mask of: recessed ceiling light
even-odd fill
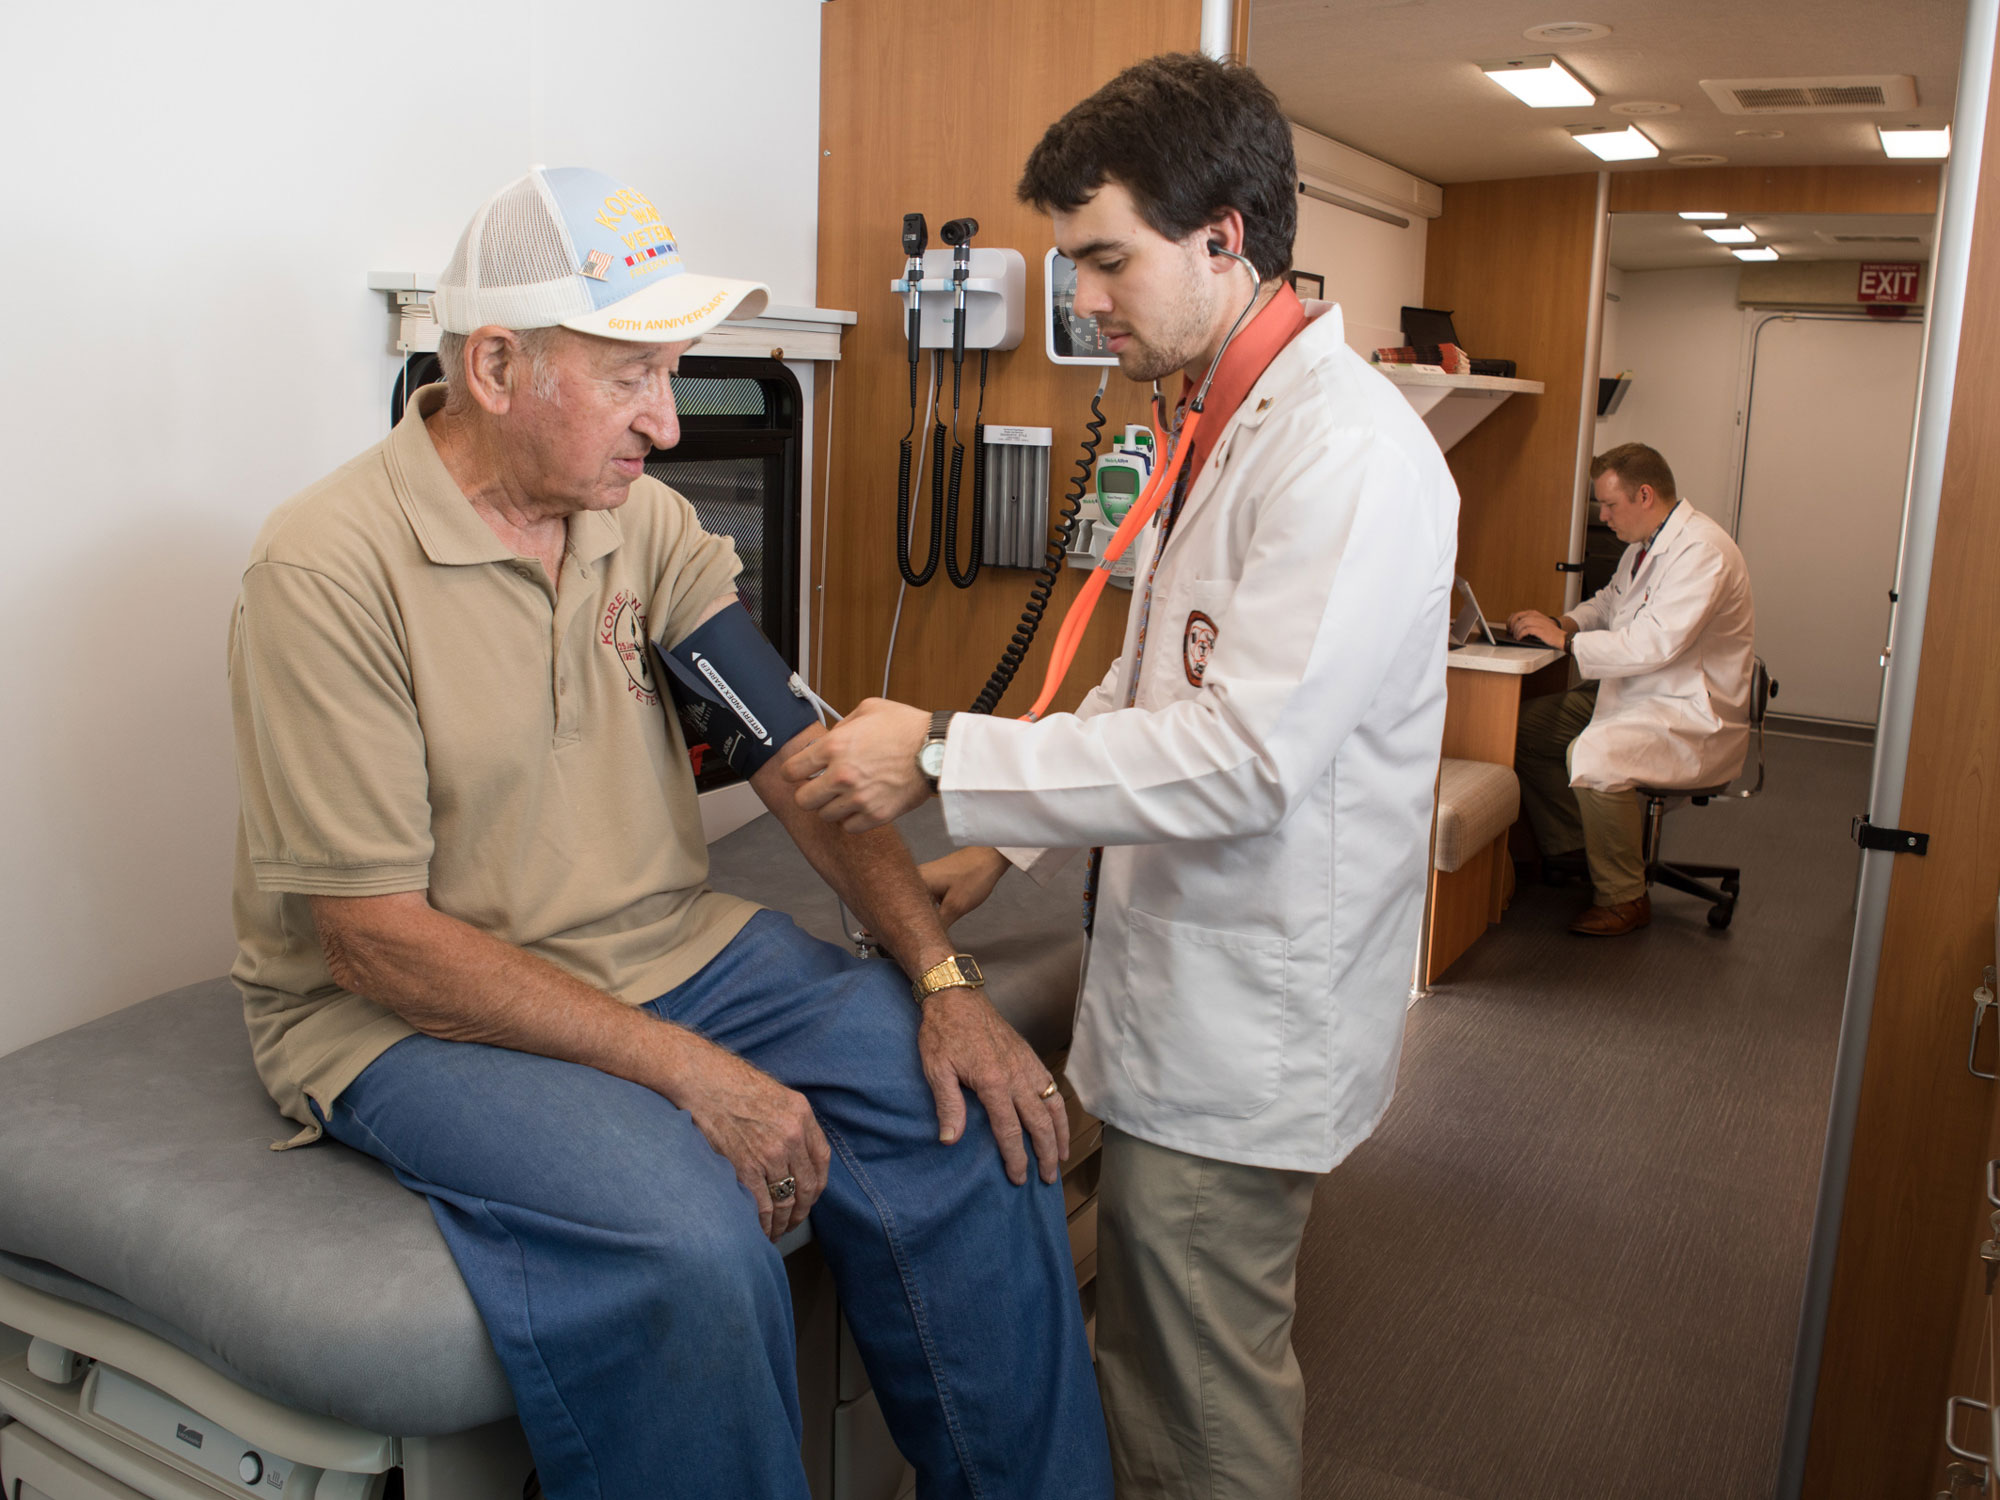
[[[1759,248],[1733,250],[1732,254],[1740,260],[1748,262],[1767,262],[1779,260],[1779,254],[1775,249],[1768,247],[1757,247]]]
[[[1719,244],[1745,245],[1754,243],[1757,237],[1753,231],[1744,226],[1732,226],[1724,228],[1708,229],[1701,232],[1709,238]]]
[[[1524,39],[1554,44],[1564,44],[1595,40],[1611,34],[1613,28],[1605,24],[1577,21],[1565,21],[1532,27],[1523,33]]]
[[[1725,164],[1728,160],[1727,156],[1710,153],[1694,153],[1675,156],[1669,159],[1673,164],[1683,166],[1713,166]]]
[[[1633,101],[1610,106],[1610,112],[1617,115],[1633,117],[1645,117],[1665,115],[1680,112],[1681,106],[1677,104],[1663,101]]]
[[[1945,159],[1950,155],[1950,126],[1930,130],[1914,128],[1894,129],[1877,126],[1877,130],[1882,148],[1888,157],[1898,159]]]
[[[1578,80],[1552,54],[1484,62],[1478,65],[1487,76],[1528,105],[1536,108],[1588,106],[1596,102],[1596,95]]]
[[[1619,130],[1603,126],[1572,126],[1570,132],[1580,145],[1604,160],[1611,161],[1646,159],[1659,156],[1658,147],[1633,125]]]
[[[1682,212],[1678,215],[1680,219],[1688,221],[1715,221],[1726,220],[1729,216],[1724,212],[1716,212],[1697,211],[1693,212]]]

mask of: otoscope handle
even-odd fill
[[[970,275],[971,240],[978,230],[978,222],[970,218],[961,218],[946,222],[941,231],[941,238],[953,249],[952,278],[954,285],[953,360],[955,365],[962,365],[965,348],[966,283]]]

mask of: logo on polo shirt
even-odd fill
[[[1190,611],[1184,629],[1183,653],[1185,678],[1192,686],[1201,687],[1209,657],[1218,635],[1218,629],[1213,620],[1202,611]]]
[[[621,589],[609,603],[601,619],[599,636],[601,644],[614,650],[625,673],[627,690],[642,704],[651,707],[659,705],[659,694],[650,663],[647,617],[638,597]]]

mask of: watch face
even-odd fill
[[[976,961],[970,955],[957,955],[956,960],[957,966],[962,976],[970,983],[975,985],[984,984],[984,975]]]
[[[941,741],[933,741],[925,744],[919,753],[918,762],[924,774],[934,779],[940,775],[945,758],[946,744]]]

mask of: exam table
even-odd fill
[[[424,1200],[400,1186],[386,1167],[331,1141],[284,1153],[269,1145],[294,1133],[256,1079],[236,989],[225,977],[170,991],[0,1059],[0,1422],[0,1500],[212,1500],[218,1494],[296,1500],[510,1500],[536,1494],[504,1375]],[[803,1228],[783,1241],[797,1324],[805,1464],[815,1500],[895,1500],[910,1484],[840,1320],[829,1273]],[[1047,889],[1009,878],[953,934],[985,967],[994,1004],[1053,1064],[1067,1046],[1077,988],[1081,860]],[[713,844],[711,884],[788,913],[815,936],[844,942],[838,905],[773,819],[764,816]],[[1073,1148],[1064,1178],[1080,1284],[1095,1272],[1096,1127],[1071,1101]],[[919,859],[947,848],[934,806],[903,823]]]

